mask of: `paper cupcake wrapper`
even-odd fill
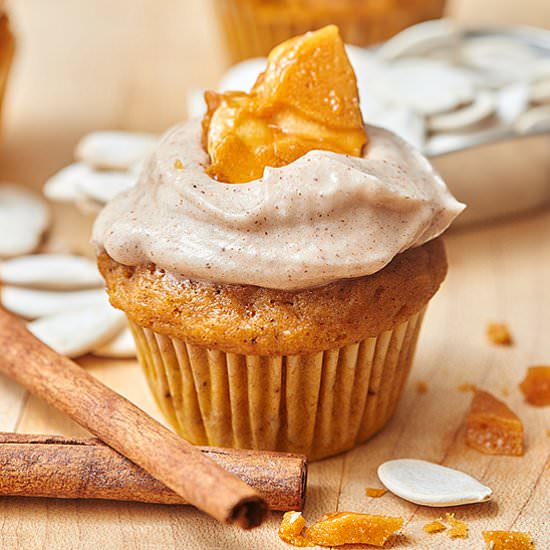
[[[137,345],[138,357],[160,409],[180,435],[194,444],[253,449],[275,450],[306,454],[312,459],[319,459],[345,451],[368,439],[383,427],[393,415],[411,366],[424,309],[395,328],[371,338],[333,350],[298,356],[251,356],[227,353],[190,344],[130,323]]]
[[[282,10],[269,14],[263,13],[253,0],[217,0],[216,4],[219,18],[225,34],[232,63],[249,58],[267,55],[273,47],[291,37],[332,24],[337,24],[346,43],[365,46],[384,41],[411,25],[427,20],[442,17],[446,0],[418,0],[412,4],[406,1],[394,4],[389,10],[386,3],[381,3],[376,0],[362,0],[365,5],[371,4],[368,10],[364,8],[358,13],[355,2],[349,2],[349,9],[333,13],[323,13],[322,7],[317,10],[313,4],[310,10],[302,9],[298,15],[288,10]]]

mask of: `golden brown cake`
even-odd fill
[[[8,18],[3,9],[3,2],[0,1],[0,119],[1,117],[1,110],[6,87],[8,78],[9,71],[15,48],[15,41],[9,27]]]
[[[445,251],[441,240],[437,239],[398,255],[382,270],[369,276],[337,281],[319,288],[291,292],[247,285],[220,285],[178,279],[152,264],[139,266],[125,266],[113,260],[105,253],[101,254],[98,261],[112,304],[123,310],[135,324],[192,344],[236,354],[269,356],[314,353],[337,348],[373,337],[402,323],[423,309],[443,281],[446,271]]]
[[[318,29],[330,24],[338,26],[346,43],[362,46],[383,42],[407,27],[423,21],[442,17],[446,0],[215,0],[220,22],[225,34],[230,61],[234,62],[253,57],[264,56],[277,44],[295,35]]]
[[[210,94],[207,118],[179,125],[165,135],[136,188],[112,201],[96,220],[93,238],[111,302],[126,313],[137,345],[138,356],[160,409],[182,436],[196,444],[301,452],[316,460],[351,448],[379,431],[394,412],[408,375],[425,307],[446,276],[444,244],[437,238],[462,209],[424,157],[388,131],[362,124],[355,78],[337,29],[331,26],[282,43],[270,54],[267,67],[249,93]]]

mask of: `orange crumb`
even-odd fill
[[[506,346],[510,346],[513,342],[512,337],[507,324],[503,323],[490,323],[487,325],[486,332],[487,336],[490,342],[496,345]]]
[[[485,542],[490,550],[532,550],[535,548],[532,536],[528,533],[524,532],[502,531],[483,531],[482,534]]]
[[[301,513],[296,511],[290,511],[285,513],[279,528],[278,535],[283,541],[289,544],[300,547],[310,547],[314,545],[301,534],[307,524]]]
[[[474,392],[478,389],[477,388],[474,384],[468,383],[463,383],[458,386],[458,390],[463,393],[470,392],[470,391]]]
[[[546,430],[546,435],[550,437],[550,429],[548,430]]]
[[[550,366],[533,366],[528,368],[526,376],[519,386],[524,395],[526,400],[531,404],[537,406],[545,406],[550,405]]]
[[[504,387],[501,390],[501,394],[504,396],[509,396],[510,392],[508,388]]]
[[[451,538],[466,538],[468,535],[468,525],[464,522],[455,518],[454,514],[446,513],[445,520],[450,526],[448,533]]]
[[[466,420],[466,441],[469,446],[485,454],[506,455],[523,455],[523,425],[518,416],[504,403],[489,393],[481,390],[476,390]]]
[[[443,531],[447,529],[447,527],[442,523],[439,520],[435,520],[429,523],[428,523],[423,526],[423,530],[428,533],[435,533]]]
[[[383,488],[375,488],[367,487],[365,491],[366,496],[369,497],[374,498],[378,498],[382,496],[387,493],[387,489]]]
[[[306,538],[315,544],[321,546],[337,546],[347,544],[369,544],[375,546],[382,547],[391,535],[403,526],[404,521],[401,517],[376,516],[351,512],[339,512],[325,515],[319,520],[306,530]]]
[[[176,159],[174,162],[174,169],[180,170],[184,169],[184,165],[182,161],[180,159]]]
[[[428,384],[424,381],[423,381],[420,380],[416,382],[416,390],[418,394],[425,394],[428,390]]]

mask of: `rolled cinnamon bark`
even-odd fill
[[[246,529],[260,525],[267,516],[268,508],[264,499],[253,489],[236,476],[224,470],[204,453],[156,421],[140,409],[90,375],[68,358],[59,355],[31,334],[20,320],[0,308],[0,371],[16,381],[33,393],[64,413],[175,492],[185,500],[222,522],[238,525]]]
[[[20,496],[83,499],[102,499],[164,504],[188,504],[185,500],[133,463],[96,438],[69,438],[57,436],[0,433],[0,496]],[[257,490],[272,510],[285,511],[303,509],[307,469],[305,456],[284,453],[200,447],[201,452]]]

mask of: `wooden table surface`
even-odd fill
[[[528,365],[550,362],[550,210],[546,210],[496,224],[454,232],[447,239],[450,264],[450,275],[428,311],[413,372],[395,418],[379,436],[350,453],[310,465],[306,516],[309,521],[326,512],[341,510],[402,515],[406,522],[403,532],[388,548],[483,548],[482,529],[507,529],[531,531],[539,549],[550,548],[550,469],[545,468],[550,458],[550,408],[536,408],[525,404],[517,386]],[[192,87],[214,85],[224,63],[208,2],[200,0],[151,2],[144,0],[47,0],[20,0],[9,4],[19,33],[19,52],[6,107],[3,144],[0,150],[0,179],[12,179],[38,188],[47,176],[70,161],[72,149],[79,136],[91,129],[124,128],[160,131],[185,116],[185,92]],[[193,549],[290,548],[277,539],[278,513],[263,527],[247,533],[219,525],[189,507],[161,506],[127,503],[0,498],[0,547],[8,549],[49,548],[178,548]],[[363,496],[366,486],[379,486],[375,470],[382,461],[399,457],[425,458],[469,472],[494,489],[495,499],[489,503],[447,510],[433,510],[409,504],[389,494],[377,500]],[[471,396],[456,390],[464,382],[474,383],[499,395],[519,414],[526,427],[526,453],[524,457],[492,457],[477,453],[464,445],[463,421]],[[4,378],[0,378],[0,430],[33,433],[83,434],[81,428]],[[79,362],[97,377],[160,419],[138,365],[133,361],[109,361],[86,357]],[[450,540],[446,534],[426,535],[420,527],[448,510],[471,525],[468,540]],[[484,339],[485,324],[492,320],[509,322],[516,344],[510,348],[494,348]],[[529,22],[550,23],[547,2],[539,3],[540,17],[523,6],[518,16]],[[452,6],[463,18],[472,18],[473,1],[454,2]],[[427,381],[429,391],[421,395],[414,390],[416,380]],[[485,20],[494,7],[494,0],[476,15]]]

